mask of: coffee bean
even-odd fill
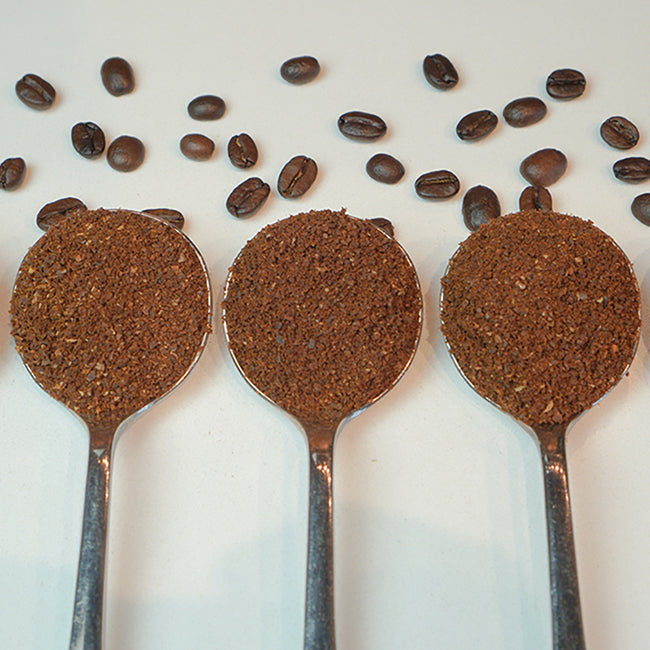
[[[15,90],[18,97],[24,104],[33,109],[38,110],[45,110],[51,107],[55,101],[56,91],[50,83],[38,76],[30,73],[25,75],[16,83]]]
[[[209,159],[215,151],[215,143],[208,137],[202,134],[193,133],[184,135],[180,142],[180,149],[184,156],[195,161],[204,161]]]
[[[338,119],[338,127],[341,133],[347,137],[352,139],[363,140],[375,140],[382,137],[386,133],[387,129],[386,124],[382,118],[373,114],[357,111],[352,111],[341,115]]]
[[[96,124],[92,122],[87,122],[83,123],[78,123],[74,125],[71,131],[71,138],[74,149],[83,157],[89,159],[93,159],[99,157],[104,152],[105,146],[105,137],[101,128]]]
[[[114,96],[120,96],[131,93],[135,87],[135,78],[133,70],[130,64],[124,59],[120,57],[111,57],[103,62],[100,73],[102,82],[107,91]]]
[[[238,218],[251,216],[264,204],[270,193],[270,186],[259,178],[255,177],[251,177],[240,184],[234,189],[228,197],[226,203],[226,207],[229,213]]]
[[[525,97],[514,100],[507,104],[503,111],[503,116],[506,122],[511,126],[518,128],[529,126],[538,122],[544,118],[547,113],[547,108],[545,103],[540,99],[536,97]]]
[[[631,205],[631,212],[639,221],[645,225],[650,226],[650,192],[636,196]]]
[[[423,62],[423,70],[426,80],[434,87],[441,90],[447,90],[452,88],[459,82],[459,76],[454,66],[448,58],[441,54],[435,54],[426,56]]]
[[[638,183],[650,179],[650,160],[643,157],[629,157],[615,162],[613,166],[613,172],[616,178],[627,183]]]
[[[498,122],[498,118],[496,114],[489,110],[485,109],[470,113],[463,117],[458,123],[456,127],[456,133],[461,140],[468,141],[475,141],[483,138],[490,134],[496,127]]]
[[[300,56],[288,60],[283,63],[280,70],[280,74],[284,80],[295,85],[301,85],[309,82],[316,78],[320,71],[320,66],[318,60],[312,56]]]
[[[385,218],[381,217],[377,217],[375,218],[370,218],[369,221],[374,225],[382,230],[387,234],[392,237],[394,237],[394,229],[393,225],[391,221]]]
[[[612,147],[625,150],[633,147],[639,142],[639,132],[636,126],[630,121],[624,117],[620,116],[612,116],[603,122],[600,128],[600,133],[603,140]]]
[[[301,196],[307,192],[315,181],[318,171],[317,165],[314,160],[306,156],[300,155],[294,157],[286,163],[279,175],[277,184],[278,192],[285,198],[296,198]]]
[[[214,95],[203,95],[195,98],[189,103],[187,109],[189,114],[193,119],[201,121],[207,121],[218,120],[224,115],[226,108],[226,104],[222,98]]]
[[[17,189],[23,181],[26,173],[26,165],[24,160],[19,157],[5,159],[0,165],[0,188],[9,191]]]
[[[471,231],[477,230],[479,226],[490,220],[500,216],[501,212],[501,207],[496,193],[491,189],[485,186],[479,185],[471,188],[464,194],[462,205],[462,213],[465,225]]]
[[[547,148],[538,151],[530,155],[523,160],[520,165],[520,172],[523,178],[533,185],[545,187],[554,183],[561,178],[567,168],[567,160],[565,155],[557,149]]]
[[[245,133],[241,133],[232,137],[229,142],[227,149],[230,162],[235,166],[239,168],[248,168],[254,166],[258,159],[258,150],[254,141],[251,136]]]
[[[557,69],[548,76],[546,83],[546,90],[551,97],[562,100],[568,100],[576,98],[580,96],[584,93],[586,86],[586,79],[582,73],[573,69]]]
[[[142,210],[142,212],[156,216],[166,221],[181,231],[185,222],[184,216],[180,211],[169,208],[147,208],[149,209]]]
[[[457,194],[460,188],[460,182],[457,176],[453,172],[446,170],[439,170],[426,173],[417,178],[414,185],[416,194],[422,198],[429,199],[444,199],[449,198]]]
[[[116,138],[110,145],[107,152],[107,160],[110,166],[117,171],[128,172],[132,171],[138,168],[144,160],[145,154],[145,148],[143,143],[139,139],[132,136],[124,135]]]
[[[547,212],[552,211],[552,196],[547,188],[539,186],[527,186],[522,192],[519,199],[519,210],[537,210]]]
[[[379,153],[371,157],[366,164],[366,171],[370,177],[379,182],[390,184],[395,184],[404,177],[405,170],[401,162],[389,154]]]
[[[45,231],[60,220],[73,213],[76,213],[81,210],[86,210],[86,205],[80,199],[72,197],[67,197],[49,203],[43,206],[37,214],[36,221],[39,228]]]

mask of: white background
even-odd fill
[[[335,536],[337,633],[339,650],[550,649],[550,612],[542,481],[538,449],[521,427],[476,396],[455,372],[441,341],[437,311],[439,281],[447,260],[467,234],[459,211],[464,190],[483,183],[498,192],[504,212],[514,211],[525,183],[517,173],[520,159],[544,146],[560,148],[570,160],[567,174],[551,189],[556,209],[589,218],[619,241],[635,265],[643,296],[644,335],[629,377],[572,427],[568,440],[569,471],[586,637],[590,650],[642,650],[648,647],[647,613],[650,606],[650,470],[648,333],[650,288],[650,233],[628,210],[634,196],[650,187],[626,185],[612,178],[611,163],[627,155],[650,155],[649,3],[637,1],[470,2],[264,1],[4,2],[0,27],[0,159],[21,155],[30,169],[22,188],[0,195],[0,648],[10,650],[67,649],[77,564],[87,455],[87,435],[78,420],[39,389],[24,371],[10,338],[7,310],[14,277],[23,255],[39,236],[34,217],[42,204],[64,196],[78,196],[90,207],[174,207],[186,214],[186,232],[203,252],[212,276],[216,303],[229,265],[241,246],[264,225],[305,209],[346,207],[353,216],[387,216],[417,266],[426,300],[423,338],[411,369],[393,392],[343,429],[335,451]],[[153,409],[123,426],[114,458],[105,616],[108,650],[296,650],[302,646],[307,508],[307,448],[295,425],[247,387],[230,362],[218,320],[203,358],[185,383]],[[274,186],[281,166],[297,153],[312,156],[321,169],[316,184],[302,199],[288,201],[274,193],[257,216],[238,221],[225,212],[224,201],[234,186],[253,173]],[[97,121],[111,139],[123,133],[140,137],[148,149],[143,167],[127,175],[113,171],[104,158],[88,162],[71,149],[69,130],[78,121]],[[550,110],[545,120],[531,127],[516,130],[503,123],[481,143],[462,143],[453,132],[464,114],[487,107],[499,114],[508,101],[529,94],[544,98]],[[337,132],[336,117],[350,109],[378,113],[388,122],[389,133],[377,143],[352,143]],[[431,203],[416,197],[412,184],[421,173],[445,167],[458,173],[462,192],[449,201]],[[57,104],[45,113],[29,110],[14,96],[14,83],[28,71],[46,77],[58,90]],[[104,59],[117,55],[130,60],[138,79],[134,94],[115,99],[102,88],[98,71]],[[639,126],[643,140],[630,154],[613,150],[599,140],[598,125],[610,115],[625,115]],[[576,67],[588,77],[587,93],[573,102],[557,102],[544,93],[546,75],[560,67]],[[422,58],[437,51],[454,61],[462,82],[448,93],[435,90],[422,78]],[[301,88],[285,83],[278,73],[284,59],[304,54],[316,55],[323,68],[317,80]],[[381,150],[402,160],[408,173],[397,186],[383,186],[365,175],[365,161]],[[260,162],[250,173],[231,167],[225,152],[229,137],[245,130],[260,146]],[[188,118],[186,103],[203,92],[221,95],[229,108],[221,121],[200,124]],[[209,162],[189,162],[177,149],[182,134],[199,131],[215,139],[218,154]]]

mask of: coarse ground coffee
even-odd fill
[[[614,241],[590,222],[573,216],[532,210],[516,213],[487,222],[465,240],[451,259],[442,283],[441,314],[442,330],[450,349],[462,372],[481,395],[529,426],[568,423],[606,393],[620,378],[633,358],[640,331],[640,302],[639,289],[628,259]]]

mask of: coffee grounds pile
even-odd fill
[[[441,309],[442,331],[459,366],[478,392],[529,426],[568,423],[606,393],[626,371],[633,357],[640,331],[640,299],[638,285],[625,255],[612,239],[588,221],[554,212],[524,211],[493,220],[483,225],[463,242],[451,260],[442,282],[443,293]]]
[[[39,384],[53,397],[65,404],[89,423],[118,423],[170,389],[183,376],[195,357],[210,326],[210,298],[201,263],[192,245],[177,229],[157,219],[124,210],[112,211],[100,209],[70,215],[52,225],[28,252],[19,269],[11,302],[11,325],[16,348]]]
[[[265,227],[244,247],[232,266],[223,307],[230,348],[243,372],[261,392],[303,422],[336,422],[381,395],[400,375],[409,362],[420,333],[422,299],[416,274],[402,249],[394,240],[368,221],[348,216],[345,211],[324,210],[298,214]]]

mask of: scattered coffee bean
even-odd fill
[[[55,90],[51,84],[37,75],[29,73],[25,75],[16,83],[15,90],[18,97],[24,104],[33,109],[38,110],[45,110],[51,107],[55,100],[56,94]]]
[[[218,120],[224,115],[226,108],[226,104],[222,98],[214,95],[203,95],[195,98],[189,103],[187,109],[190,116],[194,119],[201,121],[207,121]]]
[[[135,87],[135,78],[133,70],[130,64],[124,59],[120,57],[111,57],[103,62],[101,69],[101,79],[104,86],[109,93],[114,96],[120,96],[131,93]]]
[[[307,156],[300,155],[294,157],[284,166],[279,175],[277,184],[278,192],[285,198],[296,198],[301,196],[307,192],[314,182],[317,176],[318,170],[316,162]]]
[[[385,218],[381,217],[377,217],[375,218],[370,218],[369,221],[374,225],[382,230],[387,234],[392,237],[394,237],[394,229],[393,225],[391,221]]]
[[[463,117],[458,123],[456,127],[456,133],[461,140],[468,141],[475,141],[483,138],[490,134],[496,127],[498,123],[498,118],[496,114],[489,110],[485,109],[470,113]]]
[[[226,201],[226,207],[229,213],[238,218],[247,217],[253,215],[264,204],[270,193],[270,186],[257,177],[251,177],[240,184],[231,192]]]
[[[423,62],[423,70],[426,80],[434,87],[441,90],[447,90],[452,88],[459,82],[459,76],[454,66],[448,58],[440,53],[426,56]]]
[[[145,154],[145,147],[141,140],[132,136],[124,135],[116,138],[110,145],[107,152],[107,161],[112,168],[118,171],[125,172],[129,172],[138,168],[144,160]]]
[[[615,177],[620,180],[629,183],[637,183],[645,181],[650,178],[650,160],[644,157],[630,157],[617,161],[613,166],[613,172]]]
[[[49,203],[43,206],[37,214],[36,221],[39,228],[45,231],[55,223],[71,214],[76,213],[82,210],[86,210],[86,205],[80,199],[72,197],[67,197]]]
[[[544,118],[547,113],[547,108],[545,103],[540,99],[536,97],[525,97],[514,100],[507,104],[503,111],[503,116],[505,120],[510,126],[518,128],[529,126],[538,122]]]
[[[258,159],[258,150],[256,145],[251,136],[245,133],[241,133],[232,137],[229,142],[227,149],[229,159],[232,164],[239,168],[248,168],[255,165]]]
[[[93,159],[99,157],[104,152],[105,146],[105,136],[101,128],[96,124],[92,122],[87,122],[83,123],[78,123],[74,125],[71,131],[71,138],[74,149],[83,157],[89,159]]]
[[[600,128],[600,133],[603,140],[611,146],[617,149],[629,149],[635,146],[639,140],[639,132],[636,126],[630,121],[624,117],[620,116],[612,116],[603,122]]]
[[[636,196],[631,205],[631,212],[640,222],[647,226],[650,226],[650,192]]]
[[[209,159],[215,151],[215,143],[208,137],[202,134],[193,133],[184,135],[180,142],[180,149],[184,156],[195,161],[204,161]]]
[[[9,191],[17,189],[23,181],[26,173],[26,165],[24,160],[19,157],[5,159],[0,165],[0,188]]]
[[[444,199],[449,198],[457,194],[460,188],[460,182],[457,176],[453,172],[446,170],[440,170],[436,171],[428,172],[417,178],[414,185],[417,196],[427,199]]]
[[[320,66],[318,60],[312,56],[299,56],[286,61],[281,65],[280,73],[283,79],[288,82],[295,85],[301,85],[309,82],[316,78],[320,71]]]
[[[169,208],[149,208],[141,211],[156,216],[164,220],[173,225],[182,231],[185,221],[184,216],[180,211]]]
[[[500,203],[496,194],[493,190],[485,186],[479,185],[471,188],[464,194],[462,205],[462,213],[465,225],[471,231],[477,230],[479,226],[490,220],[500,216],[501,212],[501,208]]]
[[[363,140],[375,140],[382,137],[386,133],[387,129],[386,124],[382,118],[373,114],[357,111],[352,111],[341,115],[338,119],[338,127],[341,133],[347,137],[352,139]]]
[[[537,210],[547,212],[552,212],[552,197],[548,189],[542,186],[527,186],[522,192],[519,199],[519,208],[521,211],[530,210]]]
[[[545,148],[530,155],[523,160],[520,165],[520,172],[523,178],[533,185],[545,187],[554,183],[561,178],[567,168],[567,159],[565,155],[558,150],[550,148]]]
[[[586,79],[582,73],[573,69],[557,69],[548,76],[546,83],[546,90],[551,97],[562,100],[568,100],[576,98],[580,96],[584,93],[586,86]]]
[[[405,170],[401,162],[389,154],[379,153],[371,157],[366,164],[366,171],[370,177],[379,182],[390,184],[395,184],[404,177]]]

